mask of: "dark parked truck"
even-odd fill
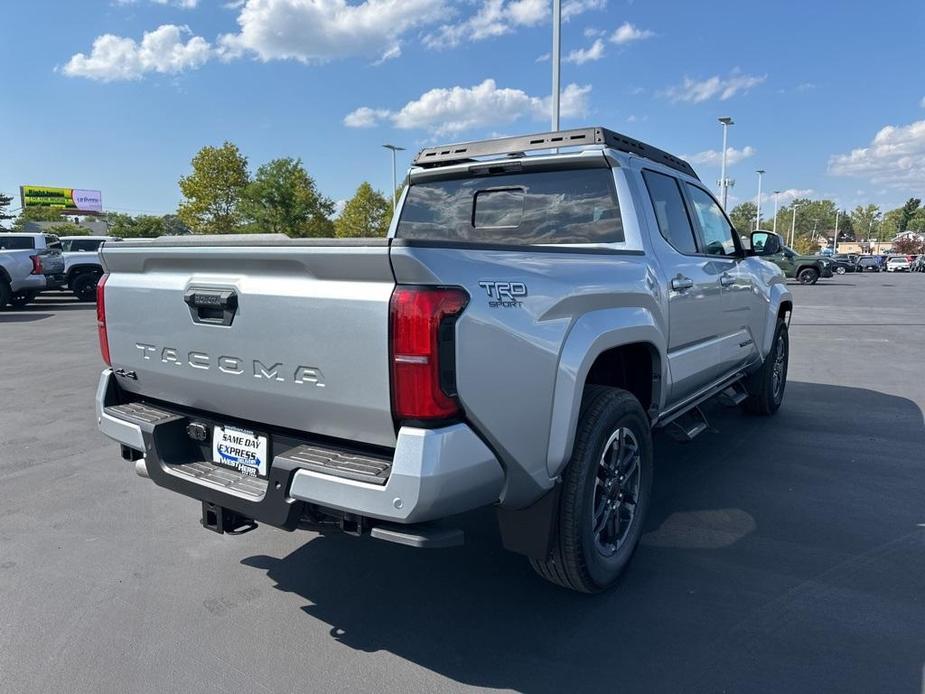
[[[780,269],[743,247],[723,211],[687,163],[665,152],[601,128],[584,129],[425,149],[418,155],[387,239],[291,239],[278,235],[165,238],[142,244],[130,241],[102,246],[105,274],[98,286],[99,336],[105,362],[96,398],[99,425],[143,477],[202,503],[202,525],[216,531],[240,531],[260,522],[290,530],[327,524],[358,534],[419,547],[447,546],[461,541],[453,515],[494,505],[505,547],[528,556],[541,576],[569,588],[593,593],[612,585],[637,547],[651,495],[654,428],[688,441],[708,427],[699,405],[713,396],[764,416],[776,412],[783,398],[788,362],[788,320],[793,304]]]
[[[775,233],[765,232],[759,232],[761,235],[756,242],[758,246],[757,250],[762,250],[763,239],[772,236],[777,240],[773,247],[768,249],[775,251],[764,254],[765,259],[777,265],[784,273],[787,278],[796,279],[803,285],[816,284],[819,278],[831,278],[836,263],[827,258],[820,256],[801,255],[785,245]]]

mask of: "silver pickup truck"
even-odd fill
[[[772,415],[781,404],[787,375],[790,296],[780,269],[758,256],[779,251],[780,238],[761,231],[746,251],[723,211],[687,163],[661,150],[602,128],[583,129],[425,149],[417,156],[387,239],[298,240],[276,235],[163,238],[141,245],[131,241],[102,247],[105,274],[98,286],[99,338],[106,367],[96,393],[100,430],[122,445],[122,456],[158,485],[202,501],[202,524],[211,530],[241,532],[261,522],[285,529],[334,523],[346,531],[419,547],[447,546],[461,541],[452,515],[494,505],[504,546],[528,556],[541,576],[574,590],[593,592],[612,586],[638,544],[651,494],[653,429],[688,441],[708,427],[699,405],[713,396],[757,414]]]
[[[0,311],[8,305],[19,308],[32,302],[39,293],[48,287],[51,278],[63,272],[64,266],[59,239],[55,235],[39,233],[0,232]]]

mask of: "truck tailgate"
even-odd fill
[[[233,418],[377,445],[395,446],[395,431],[391,414],[389,368],[389,302],[394,283],[386,240],[293,240],[276,236],[221,236],[105,245],[100,253],[109,275],[105,288],[106,317],[112,366],[135,374],[118,379],[123,390]]]

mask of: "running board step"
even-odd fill
[[[391,471],[391,459],[375,457],[310,445],[299,445],[275,457],[274,466],[281,460],[292,464],[296,467],[334,476],[384,486]]]
[[[149,425],[154,426],[181,419],[181,416],[139,403],[129,403],[127,404],[107,406],[103,409],[105,413],[128,422],[145,425]]]
[[[403,526],[395,524],[380,524],[372,527],[369,535],[373,538],[404,545],[422,549],[435,549],[452,547],[464,544],[464,533],[461,529],[430,526],[422,524]]]
[[[735,407],[739,405],[748,398],[748,393],[741,382],[737,382],[724,389],[717,397],[718,401],[725,406],[730,407]]]
[[[696,407],[676,418],[666,428],[666,432],[674,439],[681,442],[688,442],[693,440],[697,436],[705,431],[710,427],[705,415],[699,407]]]

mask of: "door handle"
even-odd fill
[[[732,286],[735,282],[735,278],[727,273],[724,273],[720,278],[720,282],[723,287],[727,287]]]
[[[671,289],[678,291],[683,291],[692,288],[694,284],[693,280],[683,276],[679,275],[671,280]]]

